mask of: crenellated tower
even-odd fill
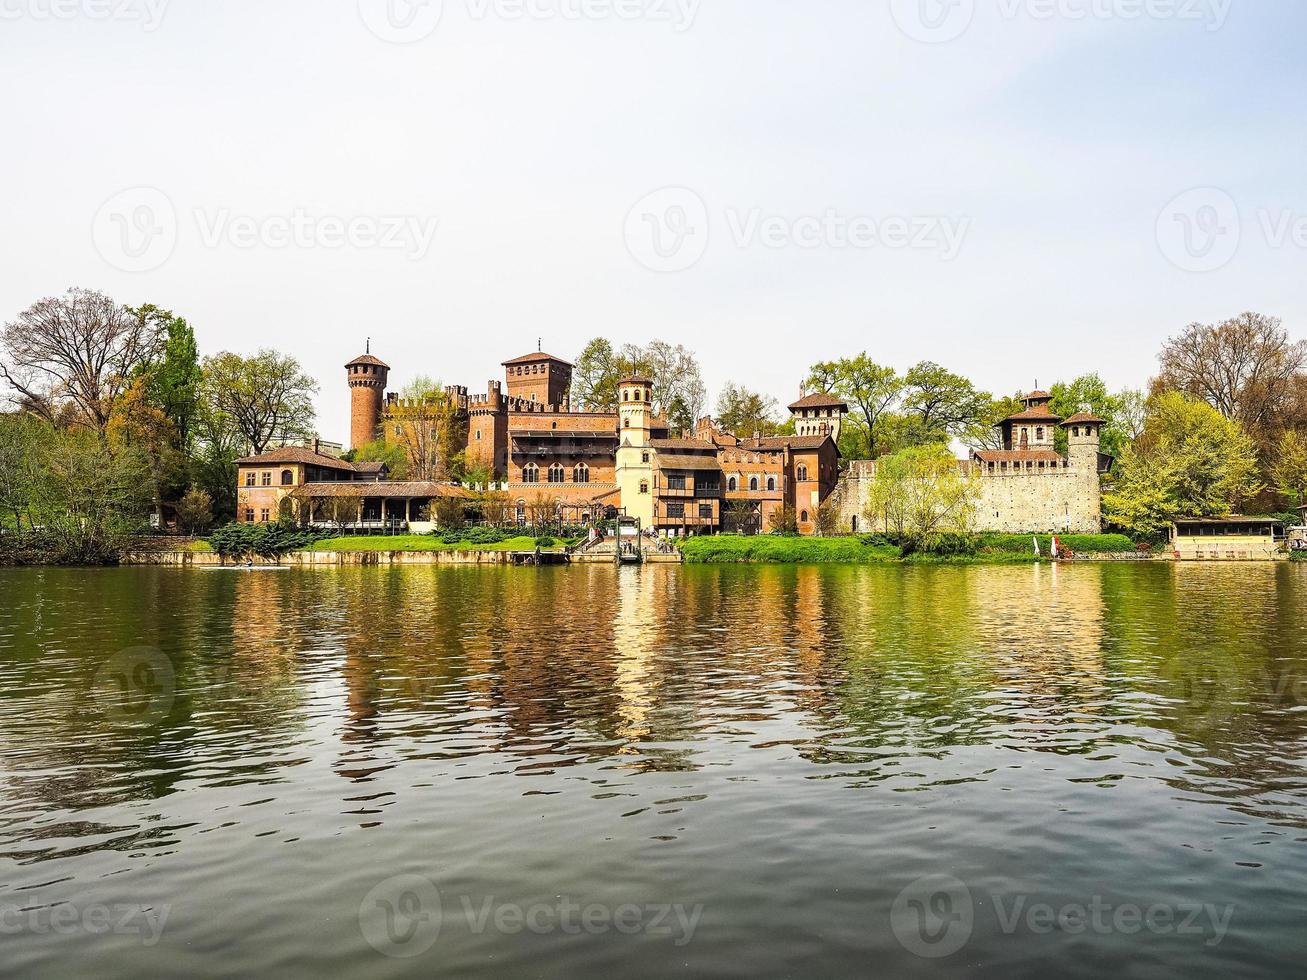
[[[652,381],[640,376],[631,376],[620,380],[618,387],[618,447],[616,457],[616,473],[622,504],[627,516],[640,518],[645,528],[653,525],[654,509],[652,452],[650,444],[653,421]]]
[[[367,352],[351,361],[346,366],[348,383],[351,390],[351,448],[356,449],[375,439],[381,420],[388,378],[389,366],[379,359],[371,355],[369,343]]]

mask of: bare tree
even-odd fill
[[[56,424],[64,420],[63,408],[74,406],[76,420],[88,425],[103,439],[117,399],[132,383],[137,369],[154,359],[162,349],[164,334],[156,318],[137,315],[103,293],[74,287],[61,297],[50,297],[40,300],[3,328],[0,338],[4,361],[0,363],[0,375],[19,395],[23,406]]]
[[[1280,320],[1250,311],[1217,325],[1191,324],[1182,334],[1169,340],[1160,355],[1161,372],[1154,385],[1157,390],[1178,390],[1208,402],[1228,418],[1240,420],[1254,435],[1271,432],[1285,403],[1294,396],[1296,380],[1307,364],[1307,341],[1291,341]]]

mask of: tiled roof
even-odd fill
[[[784,436],[766,437],[755,441],[751,439],[742,441],[738,448],[748,450],[776,451],[788,448],[794,450],[811,450],[819,448],[832,437],[828,435],[798,436],[788,435]]]
[[[1106,420],[1091,413],[1081,412],[1073,415],[1062,422],[1061,425],[1066,426],[1075,424],[1094,423],[1106,424]]]
[[[715,443],[690,439],[674,438],[650,439],[650,447],[659,450],[671,450],[715,452],[716,448]]]
[[[1041,390],[1037,390],[1031,392],[1025,396],[1025,400],[1048,401],[1052,399],[1052,395],[1047,392]]]
[[[1061,418],[1045,408],[1034,407],[1009,416],[1002,421],[1006,422],[1021,421],[1034,422],[1041,421],[1060,422]]]
[[[847,407],[846,401],[832,394],[823,392],[821,393],[814,393],[801,398],[788,406],[789,410],[823,407]]]
[[[302,498],[361,497],[409,498],[442,497],[468,499],[474,496],[467,488],[453,484],[430,481],[384,481],[378,482],[356,481],[304,483],[291,492],[290,496]]]
[[[660,452],[656,457],[659,468],[663,470],[719,470],[720,466],[715,455],[709,456],[702,455],[667,453]]]
[[[1052,450],[979,450],[974,453],[975,458],[983,462],[1051,462],[1061,464],[1064,460],[1064,456]]]
[[[653,382],[648,378],[637,374],[633,374],[619,380],[619,384],[623,385],[630,384],[635,384],[651,386]]]
[[[345,365],[347,367],[358,365],[374,365],[389,369],[389,365],[374,356],[369,354],[365,354],[357,357]]]
[[[536,352],[524,355],[502,362],[503,366],[541,362],[542,361],[551,361],[563,364],[569,366],[573,366],[572,363],[544,352]]]
[[[336,457],[325,455],[304,447],[283,447],[266,451],[261,454],[241,458],[234,461],[239,465],[271,465],[285,463],[307,464],[340,470],[359,472],[366,471],[360,468],[374,464],[355,464]],[[372,472],[377,472],[382,464],[375,464],[377,469]]]

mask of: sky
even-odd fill
[[[1280,317],[1295,336],[1307,336],[1307,215],[1306,5],[1288,0],[163,0],[0,0],[0,180],[0,322],[72,286],[99,289],[130,305],[151,301],[190,320],[203,353],[273,347],[297,357],[320,382],[319,429],[324,439],[348,440],[348,396],[343,365],[366,346],[391,365],[394,389],[420,373],[481,392],[505,359],[538,348],[572,360],[590,338],[681,343],[698,353],[710,393],[730,381],[791,401],[810,363],[862,352],[901,369],[932,359],[999,394],[1097,371],[1113,388],[1146,385],[1162,342],[1192,322],[1215,322],[1249,309]]]

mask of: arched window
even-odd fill
[[[555,462],[549,467],[548,474],[548,481],[551,483],[561,483],[565,482],[565,474],[563,466],[559,463]]]
[[[281,486],[291,486],[294,482],[294,474],[290,469],[286,469],[281,472]]]
[[[526,504],[524,500],[520,500],[516,502],[515,511],[516,522],[519,524],[525,523],[526,517]]]
[[[800,516],[800,521],[804,523],[808,522],[808,513],[806,510],[802,510]]]
[[[727,491],[736,491],[738,488],[738,482],[737,477],[733,476],[728,478]]]
[[[750,478],[749,491],[757,491],[759,488],[759,483],[758,478],[755,476]]]
[[[774,491],[776,488],[776,483],[775,478],[768,476],[766,483],[766,489],[769,491]]]
[[[808,481],[808,471],[806,465],[800,464],[797,468],[796,475],[796,479],[801,482]]]
[[[573,483],[584,484],[589,483],[590,479],[588,466],[584,462],[576,466],[573,471]]]
[[[852,533],[857,534],[858,532],[858,517],[856,514],[851,517],[851,527]]]
[[[523,469],[523,483],[535,483],[539,482],[539,471],[538,466],[534,463],[528,463]]]
[[[630,392],[627,390],[623,390],[623,401],[630,401]]]

